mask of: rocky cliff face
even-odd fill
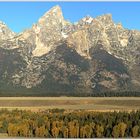
[[[78,95],[85,96],[92,95],[96,92],[133,90],[136,91],[140,89],[140,75],[139,77],[140,69],[140,32],[138,31],[125,29],[120,23],[116,24],[114,23],[110,14],[103,15],[95,18],[89,16],[85,17],[75,24],[73,24],[65,20],[60,7],[56,6],[51,9],[41,17],[37,23],[32,26],[33,27],[17,35],[10,31],[5,24],[1,23],[0,24],[0,86],[1,93],[2,92],[9,90],[9,92],[13,89],[20,92],[24,89],[26,92],[31,91],[34,93],[49,95]]]

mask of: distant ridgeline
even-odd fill
[[[18,34],[13,33],[3,22],[0,22],[0,96],[73,96],[140,96],[140,31],[126,29],[119,23],[114,23],[111,14],[102,15],[95,18],[88,16],[85,17],[76,23],[71,23],[64,19],[60,6],[55,6],[47,12],[30,28]]]

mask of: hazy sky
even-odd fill
[[[0,20],[6,23],[9,27],[11,29],[16,32],[18,32],[22,31],[27,28],[31,27],[33,23],[37,22],[38,19],[47,11],[52,7],[56,5],[60,5],[62,9],[64,17],[70,21],[75,22],[87,15],[94,17],[108,13],[111,13],[115,22],[120,22],[122,23],[124,27],[131,29],[136,29],[140,30],[140,2],[0,2]]]

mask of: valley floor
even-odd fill
[[[11,110],[12,109],[20,109],[36,111],[40,111],[48,109],[57,109],[55,108],[61,109],[74,110],[78,110],[82,109],[96,111],[102,112],[115,111],[125,111],[140,110],[140,97],[0,97],[0,107],[1,109],[6,108]]]

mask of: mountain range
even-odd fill
[[[57,5],[44,14],[31,28],[17,34],[12,31],[2,22],[0,22],[0,95],[13,94],[21,94],[26,95],[30,94],[34,95],[59,96],[92,96],[96,93],[123,91],[139,91],[140,89],[140,31],[127,29],[120,23],[114,23],[111,14],[106,14],[95,18],[88,16],[85,17],[76,23],[72,23],[64,19],[61,8]]]

